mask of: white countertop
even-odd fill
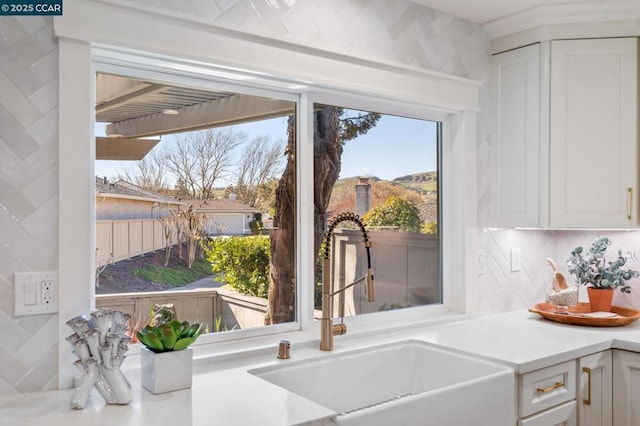
[[[69,404],[72,391],[55,391],[16,395],[0,399],[0,425],[38,426],[115,425],[119,426],[151,424],[160,425],[246,425],[277,426],[310,422],[329,417],[335,413],[323,407],[269,383],[247,372],[252,368],[289,362],[276,359],[277,348],[274,344],[273,353],[243,357],[239,359],[195,366],[192,389],[154,396],[140,387],[136,371],[127,371],[126,375],[132,383],[134,399],[131,404],[123,406],[107,406],[95,389],[85,410],[71,410]],[[411,339],[423,340],[448,349],[477,356],[508,365],[517,373],[523,373],[611,348],[640,352],[640,320],[627,326],[602,328],[565,325],[549,321],[526,311],[485,316],[439,325],[421,325],[398,331],[360,337],[347,335],[336,337],[334,353],[395,341]],[[321,352],[316,346],[293,344],[291,350],[292,358],[297,359],[331,356],[331,353]]]

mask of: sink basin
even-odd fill
[[[435,347],[425,342],[413,340],[399,342],[345,352],[328,354],[310,359],[289,362],[278,365],[250,370],[252,374],[336,412],[336,422],[341,425],[353,425],[424,424],[427,419],[429,424],[446,425],[513,425],[515,421],[515,377],[513,371],[507,367]]]

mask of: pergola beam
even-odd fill
[[[133,138],[152,136],[190,131],[213,127],[218,127],[290,115],[295,112],[295,103],[291,102],[243,95],[230,96],[178,109],[178,115],[170,115],[159,113],[109,124],[105,127],[107,135],[115,134]]]

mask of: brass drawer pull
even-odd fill
[[[550,392],[554,390],[565,386],[564,383],[560,382],[556,382],[556,383],[548,387],[544,388],[536,388],[537,392],[546,393]]]
[[[627,188],[628,195],[628,199],[627,214],[628,220],[632,220],[633,204],[633,188],[629,187],[630,188]]]
[[[591,369],[587,367],[583,367],[582,371],[587,374],[587,398],[583,400],[583,404],[587,405],[591,405]]]

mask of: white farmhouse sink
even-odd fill
[[[425,342],[410,340],[363,349],[325,355],[306,360],[292,361],[278,365],[250,370],[252,374],[337,412],[337,423],[341,425],[395,425],[430,424],[444,426],[486,425],[490,426],[513,425],[515,421],[515,374],[507,367],[437,348]]]

